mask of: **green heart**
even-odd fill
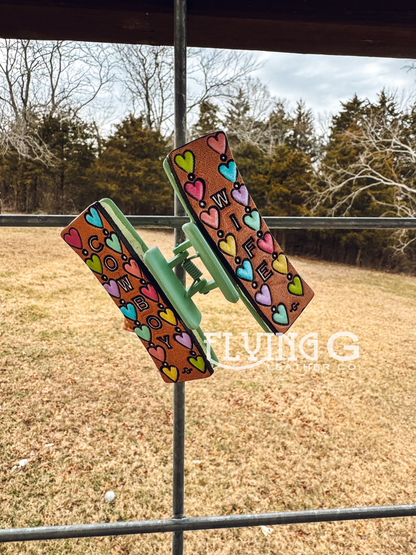
[[[296,275],[291,283],[288,284],[288,291],[294,295],[301,296],[303,295],[303,287],[302,282],[299,276],[297,275]]]
[[[116,252],[120,253],[122,252],[122,248],[118,237],[113,231],[110,235],[110,237],[105,240],[105,242],[108,247]]]
[[[259,213],[256,209],[249,214],[245,215],[243,218],[244,223],[249,227],[256,231],[259,231],[261,226],[260,217]]]
[[[91,258],[85,261],[88,267],[93,271],[97,273],[102,274],[102,266],[100,258],[95,254],[93,254]]]
[[[192,366],[193,366],[203,373],[206,373],[205,362],[202,356],[198,356],[196,359],[191,357],[188,358],[188,360]]]
[[[149,341],[151,336],[151,334],[150,329],[145,325],[140,326],[142,327],[136,327],[135,326],[134,331],[138,337],[146,341]]]
[[[194,172],[195,164],[195,157],[192,151],[187,150],[182,154],[184,155],[178,154],[174,157],[174,159],[175,163],[182,169],[189,174]]]
[[[280,304],[277,307],[277,313],[274,313],[272,319],[277,323],[283,325],[287,325],[289,322],[286,306],[282,303],[278,303]]]

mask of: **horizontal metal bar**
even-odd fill
[[[0,214],[0,226],[13,227],[65,227],[77,217],[76,215],[44,215],[32,214],[28,215],[24,214]],[[180,228],[184,224],[189,222],[189,218],[185,216],[181,217],[175,216],[127,216],[128,220],[136,227],[147,228]]]
[[[368,519],[405,517],[416,516],[416,505],[400,505],[396,506],[365,507],[273,513],[221,516],[127,522],[103,523],[94,524],[0,530],[0,543],[26,541],[90,537],[137,534],[160,533],[246,527],[266,525],[281,525]]]
[[[416,229],[416,218],[380,218],[314,217],[281,217],[265,216],[265,221],[270,229]],[[33,214],[29,215],[23,214],[0,214],[0,226],[11,227],[66,227],[76,216],[74,215],[43,215]],[[185,216],[141,216],[133,215],[127,217],[133,226],[141,228],[179,228],[190,219]]]

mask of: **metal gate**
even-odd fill
[[[174,421],[173,426],[173,515],[171,519],[125,522],[103,523],[0,530],[0,543],[24,541],[148,534],[153,533],[173,533],[172,548],[172,555],[183,555],[183,531],[190,531],[272,525],[281,525],[416,516],[416,504],[392,506],[364,507],[255,514],[187,518],[184,514],[184,450],[185,428],[185,382],[173,384]],[[381,218],[265,217],[266,224],[271,229],[416,229],[416,218]],[[186,0],[174,0],[175,105],[175,149],[186,142]],[[184,240],[181,226],[189,220],[175,195],[175,216],[132,216],[128,218],[135,227],[166,228],[175,228],[175,245]],[[0,226],[19,227],[62,227],[70,223],[75,216],[11,215],[0,215]],[[182,268],[178,268],[178,276],[183,282],[185,278]]]

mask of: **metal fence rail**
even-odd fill
[[[26,541],[77,538],[98,537],[118,535],[132,535],[156,533],[175,533],[187,531],[248,527],[267,525],[282,525],[369,519],[390,518],[416,516],[416,505],[400,505],[394,506],[366,507],[286,512],[240,515],[189,518],[108,523],[74,525],[0,530],[0,543]]]
[[[416,218],[389,218],[361,217],[357,218],[351,217],[281,217],[265,216],[264,220],[270,229],[391,229],[416,229]],[[64,227],[77,217],[75,215],[0,214],[0,227]],[[152,216],[132,215],[127,217],[134,227],[143,228],[164,228],[177,229],[189,221],[188,216]]]

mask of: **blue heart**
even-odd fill
[[[137,316],[136,310],[133,304],[129,303],[125,306],[120,307],[120,309],[124,316],[132,320],[136,320],[136,314]]]
[[[289,322],[286,306],[282,303],[280,303],[277,307],[277,312],[273,314],[273,320],[277,323],[283,325],[287,325]]]
[[[245,261],[244,259],[242,266],[238,267],[236,272],[238,277],[240,277],[240,278],[248,281],[252,281],[253,277],[253,271],[252,266],[249,260],[247,258]]]
[[[91,208],[87,214],[86,212],[85,218],[87,222],[95,227],[102,228],[103,226],[102,221],[98,212],[95,208]]]
[[[236,180],[238,171],[235,163],[232,159],[226,164],[220,164],[219,166],[219,170],[220,174],[228,180],[234,183]]]

